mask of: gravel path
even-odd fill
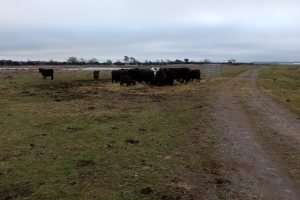
[[[298,117],[292,114],[263,93],[257,85],[256,80],[260,69],[245,72],[225,83],[217,94],[214,105],[216,124],[223,137],[219,149],[223,157],[224,168],[223,172],[226,179],[225,193],[227,198],[232,199],[300,199],[298,183],[294,179],[290,177],[284,165],[270,150],[265,147],[264,142],[253,122],[251,114],[244,108],[245,103],[260,116],[264,125],[273,129],[280,135],[286,135],[296,141],[300,142],[300,126]]]

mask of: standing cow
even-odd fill
[[[99,80],[99,75],[100,71],[93,71],[93,74],[94,80]]]
[[[193,79],[196,79],[196,82],[200,82],[201,78],[201,76],[200,78],[201,73],[199,69],[194,69],[196,70],[190,70],[188,73],[188,80],[191,81],[189,80],[193,81]]]
[[[123,69],[119,69],[121,70],[112,70],[111,74],[112,76],[112,83],[114,82],[116,83],[120,81],[120,78],[122,75],[127,76],[128,74],[128,70],[126,69],[127,70]]]
[[[49,69],[39,68],[39,73],[41,73],[42,74],[44,79],[46,79],[47,76],[51,76],[51,80],[53,80],[54,69],[53,71],[53,69]]]

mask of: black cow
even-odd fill
[[[167,77],[166,76],[166,72],[165,74],[164,70],[160,69],[160,70],[156,72],[155,77],[155,81],[156,85],[160,86],[164,85],[165,81]]]
[[[154,83],[154,71],[150,70],[147,70],[146,72],[144,81],[145,81],[148,86],[148,84],[153,85]]]
[[[166,81],[165,79],[166,84],[171,85],[171,87],[174,83],[175,76],[175,72],[174,69],[170,68],[164,68],[163,70],[166,74]]]
[[[178,79],[180,81],[181,79],[181,83],[183,83],[185,79],[186,82],[188,82],[188,75],[189,69],[187,68],[170,68],[174,70],[174,75],[175,75],[174,79]]]
[[[196,82],[200,82],[201,78],[201,76],[200,78],[201,73],[199,69],[194,69],[196,70],[190,70],[188,73],[188,80],[194,81],[192,80],[195,79],[196,79]]]
[[[134,80],[140,82],[142,81],[142,77],[140,75],[140,70],[137,68],[133,69],[129,69],[128,72],[128,76],[129,76]]]
[[[39,73],[41,73],[42,74],[44,79],[46,79],[47,76],[51,76],[51,80],[53,80],[54,69],[53,71],[53,69],[49,69],[39,68]]]
[[[136,85],[135,79],[134,81],[130,76],[126,76],[122,75],[120,78],[120,86],[123,86],[124,82],[125,84],[126,82],[127,86],[131,85],[131,83],[134,85]]]
[[[99,75],[100,71],[93,71],[94,80],[99,80]]]
[[[147,74],[148,70],[144,69],[139,69],[138,78],[138,80],[137,81],[141,83],[143,81],[147,82]]]
[[[112,70],[112,84],[115,80],[116,83],[120,81],[120,76],[125,75],[123,76],[127,76],[128,74],[128,70],[122,69],[118,70]]]

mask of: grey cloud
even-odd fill
[[[124,55],[132,56],[142,61],[146,59],[150,60],[163,59],[181,59],[188,58],[192,60],[201,60],[208,58],[213,61],[226,61],[232,57],[245,62],[259,60],[263,61],[274,60],[300,60],[298,56],[300,52],[300,40],[298,36],[300,32],[300,26],[298,22],[300,2],[291,0],[284,1],[239,1],[235,0],[223,1],[214,0],[210,1],[191,0],[183,1],[176,0],[152,1],[147,0],[143,1],[132,0],[126,1],[111,0],[99,1],[88,0],[84,2],[74,0],[58,1],[54,0],[34,1],[34,4],[19,0],[3,1],[0,10],[0,22],[2,26],[0,32],[0,59],[50,59],[65,60],[70,56],[82,57],[86,59],[94,57],[102,61],[109,59],[122,59]]]

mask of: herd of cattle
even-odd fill
[[[179,80],[182,84],[185,80],[187,82],[195,80],[200,82],[201,78],[200,79],[201,74],[200,70],[196,69],[192,70],[188,68],[162,68],[156,67],[158,68],[144,69],[137,69],[139,68],[132,69],[128,69],[112,70],[111,74],[112,78],[112,83],[115,82],[115,83],[120,82],[120,85],[127,84],[127,86],[132,84],[135,85],[136,81],[141,83],[143,81],[148,85],[155,85],[159,86],[166,85],[173,85],[175,80]],[[43,76],[45,80],[48,75],[53,80],[54,69],[49,69],[39,68],[39,71]],[[95,80],[99,79],[99,71],[93,71],[93,76]]]
[[[143,81],[148,85],[155,85],[159,86],[166,85],[172,85],[174,84],[174,80],[179,80],[182,84],[185,80],[187,82],[191,81],[195,79],[200,82],[201,78],[200,79],[201,74],[200,70],[196,69],[192,70],[188,68],[160,68],[156,67],[158,68],[144,69],[137,69],[139,68],[131,69],[127,69],[113,70],[112,73],[112,82],[116,82],[116,83],[120,81],[120,85],[123,85],[125,83],[128,85],[134,84],[135,86],[136,81],[141,83]]]

